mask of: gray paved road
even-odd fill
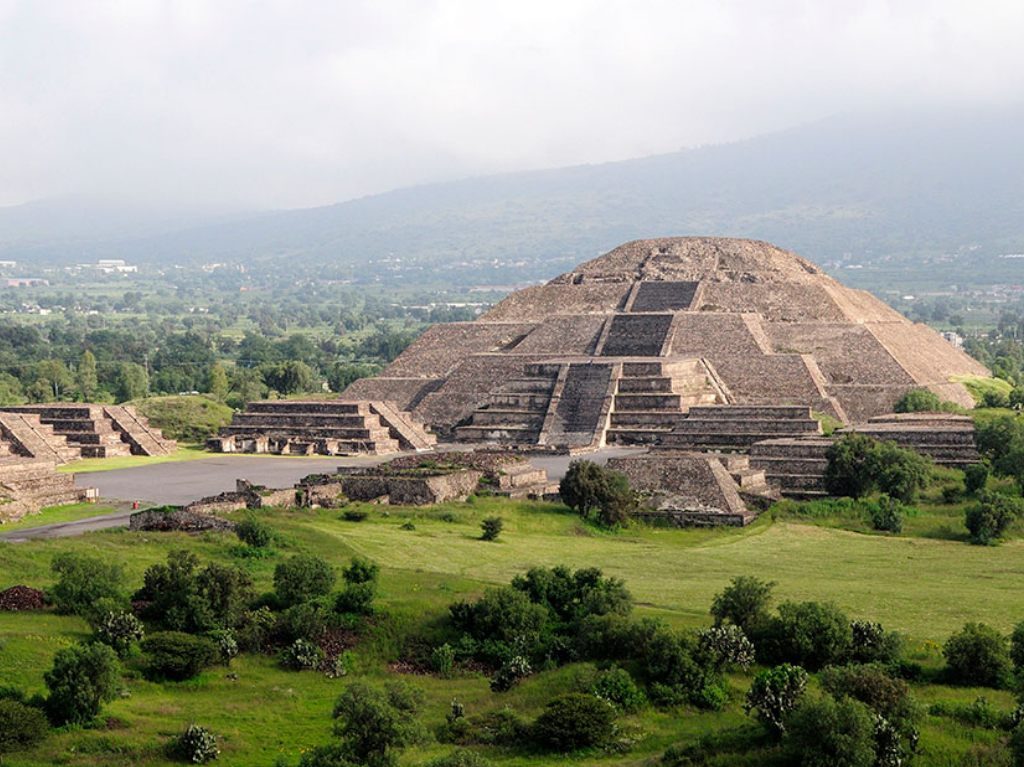
[[[77,475],[77,485],[98,487],[102,500],[120,504],[117,513],[72,522],[24,529],[5,534],[0,531],[0,541],[14,542],[38,538],[68,537],[95,530],[127,525],[130,510],[125,510],[126,504],[138,500],[141,505],[168,504],[181,505],[197,499],[235,489],[235,479],[244,479],[269,487],[286,487],[313,473],[327,473],[339,466],[370,465],[384,461],[391,457],[343,457],[220,456],[177,463],[166,463]],[[551,480],[558,481],[564,474],[572,458],[568,456],[535,456],[530,459],[536,466],[546,469]],[[608,448],[583,456],[588,460],[603,463],[610,457],[644,452],[636,448]]]

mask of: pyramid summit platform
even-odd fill
[[[634,241],[543,284],[513,293],[476,321],[432,326],[378,377],[358,380],[343,393],[345,398],[388,401],[409,412],[447,439],[593,448],[606,443],[662,443],[694,408],[708,429],[725,420],[743,423],[747,435],[738,442],[814,432],[810,412],[827,413],[849,425],[889,412],[907,390],[924,387],[961,406],[973,406],[971,395],[954,377],[991,375],[987,369],[923,324],[913,323],[869,293],[846,287],[803,258],[764,242],[740,239],[691,237]]]

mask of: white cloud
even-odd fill
[[[0,204],[61,193],[293,206],[329,202],[406,184],[486,172],[618,159],[747,136],[840,111],[918,102],[1015,100],[1024,94],[1024,3],[876,0],[855,3],[740,0],[668,1],[557,0],[380,2],[197,0],[126,0],[119,2],[0,0]]]

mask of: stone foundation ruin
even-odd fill
[[[27,515],[37,513],[46,507],[76,503],[96,501],[97,491],[93,488],[80,488],[75,485],[75,478],[73,474],[57,473],[54,461],[14,456],[0,454],[0,524],[16,521]]]
[[[264,453],[302,455],[388,454],[404,450],[412,451],[429,450],[437,441],[412,415],[385,401],[295,400],[268,400],[248,403],[243,413],[235,414],[230,425],[222,428],[217,436],[208,441],[208,448],[220,452]]]

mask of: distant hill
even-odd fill
[[[423,279],[424,274],[467,282],[542,280],[628,240],[655,236],[705,234],[759,238],[796,251],[834,270],[841,265],[868,265],[847,282],[861,283],[903,275],[910,279],[1024,283],[1020,260],[996,258],[1004,252],[1024,252],[1024,107],[994,109],[922,110],[837,117],[745,141],[620,162],[493,176],[409,188],[319,208],[265,213],[144,232],[107,231],[103,236],[47,238],[44,233],[26,237],[13,207],[0,211],[0,258],[31,258],[53,262],[74,261],[86,257],[121,257],[141,262],[178,263],[235,260],[327,269],[344,275],[386,269],[390,279]]]

